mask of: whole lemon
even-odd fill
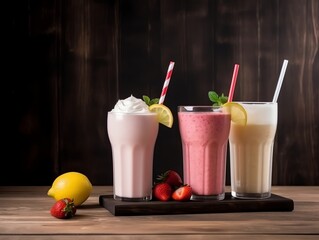
[[[87,200],[90,195],[92,191],[92,185],[88,178],[83,174],[78,172],[67,172],[57,177],[54,181],[50,189],[48,190],[47,195],[54,198],[57,201],[63,198],[69,198],[74,200],[74,205],[77,206],[81,205],[83,203]]]

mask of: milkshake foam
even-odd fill
[[[142,113],[140,114],[150,113],[148,106],[142,99],[135,98],[132,94],[131,96],[123,100],[119,100],[111,111],[111,112],[122,113]]]

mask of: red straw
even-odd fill
[[[229,93],[228,98],[228,102],[231,102],[232,101],[235,88],[237,78],[239,67],[239,65],[237,64],[235,64],[233,73],[232,80]]]
[[[166,77],[164,83],[161,94],[159,102],[159,104],[163,104],[168,88],[169,82],[170,82],[170,78],[171,78],[175,62],[173,62],[171,61],[169,65]]]

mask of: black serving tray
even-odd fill
[[[239,199],[233,198],[229,192],[226,192],[224,200],[194,201],[181,202],[175,201],[171,201],[163,202],[159,201],[137,202],[133,202],[114,200],[113,195],[101,195],[99,198],[99,204],[110,212],[115,216],[124,216],[147,215],[160,215],[183,214],[215,213],[247,212],[283,211],[293,211],[294,207],[294,203],[292,199],[287,198],[274,194],[272,194],[270,198],[262,199]]]

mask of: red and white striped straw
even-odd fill
[[[170,62],[166,76],[162,90],[159,102],[159,104],[163,104],[168,88],[168,87],[172,74],[175,62],[170,61]]]

